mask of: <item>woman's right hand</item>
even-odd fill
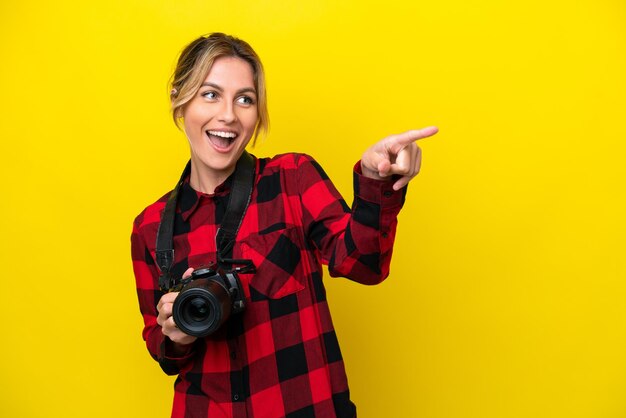
[[[193,343],[198,338],[184,333],[175,324],[172,314],[173,304],[179,292],[171,292],[163,295],[157,305],[158,314],[157,319],[157,323],[161,326],[162,332],[167,337],[173,342],[182,345],[188,345]],[[189,277],[193,271],[193,268],[188,268],[183,275],[183,279]]]

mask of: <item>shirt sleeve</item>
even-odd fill
[[[160,326],[157,322],[158,311],[156,307],[163,293],[159,290],[158,281],[159,274],[155,261],[146,245],[139,226],[140,215],[134,224],[131,236],[131,248],[132,260],[140,309],[144,321],[143,338],[151,355],[160,365],[164,372],[170,375],[178,374],[180,370],[193,356],[193,344],[189,345],[187,352],[175,356],[173,342],[163,334]]]
[[[397,216],[404,203],[406,187],[398,191],[392,190],[393,180],[383,181],[362,176],[360,162],[355,165],[353,174],[354,180],[354,199],[351,210],[347,205],[319,164],[309,156],[303,155],[298,166],[298,186],[303,208],[304,227],[308,237],[320,251],[322,262],[328,265],[331,276],[343,276],[363,284],[376,284],[388,277],[397,223]]]

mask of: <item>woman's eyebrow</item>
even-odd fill
[[[205,82],[200,86],[203,87],[212,87],[220,91],[220,92],[224,90],[223,89],[222,87],[216,84],[209,82]],[[247,88],[238,89],[237,94],[245,93],[249,93],[250,92],[256,94],[256,90],[252,87],[245,87]]]

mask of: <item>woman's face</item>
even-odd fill
[[[192,164],[199,170],[200,175],[206,174],[216,177],[220,182],[226,179],[234,170],[236,163],[253,135],[258,118],[257,97],[251,64],[238,57],[221,57],[216,59],[195,97],[183,109],[184,128],[190,144]]]

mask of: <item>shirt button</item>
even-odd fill
[[[239,399],[239,395],[237,394],[236,394],[233,396],[233,400],[236,401],[240,400]]]
[[[389,234],[386,232],[384,232],[381,234],[383,238],[388,238]]]
[[[384,191],[383,194],[386,197],[391,197],[393,193],[391,191],[387,190],[388,191]]]
[[[236,359],[237,356],[236,351],[232,350],[230,353],[231,360],[232,358],[233,360]]]

